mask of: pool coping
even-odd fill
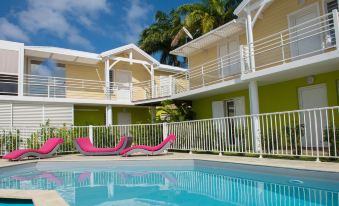
[[[16,166],[23,165],[31,163],[46,162],[80,162],[103,161],[141,161],[164,160],[201,160],[217,162],[226,163],[232,163],[249,165],[262,166],[291,169],[306,170],[310,171],[331,172],[339,173],[339,163],[335,162],[319,162],[311,161],[295,160],[277,159],[263,158],[251,157],[229,156],[221,156],[209,154],[195,154],[179,153],[172,152],[163,155],[153,156],[133,156],[129,157],[113,156],[84,156],[79,154],[75,154],[61,155],[51,158],[47,159],[40,159],[20,161],[10,162],[6,161],[5,163],[0,161],[0,168],[8,168],[12,166]]]
[[[0,198],[19,199],[25,199],[32,200],[34,206],[69,206],[69,204],[59,195],[57,191],[53,190],[26,190],[6,189],[0,189]]]
[[[216,162],[223,163],[230,163],[277,168],[291,169],[313,171],[339,173],[339,163],[327,162],[320,162],[296,160],[274,159],[250,157],[228,156],[221,156],[209,154],[192,154],[171,152],[167,154],[156,156],[134,156],[130,157],[112,156],[85,156],[78,154],[61,155],[47,159],[40,159],[11,162],[5,162],[0,159],[0,168],[8,168],[22,165],[33,164],[40,162],[82,162],[105,161],[117,162],[122,161],[139,161],[170,160],[195,160]],[[64,206],[68,205],[64,199],[59,195],[57,191],[53,190],[14,190],[0,189],[0,197],[9,197],[21,199],[32,199],[35,206],[43,206],[47,205],[56,206]]]

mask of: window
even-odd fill
[[[17,95],[18,93],[18,76],[16,75],[12,75],[0,74],[0,95]]]
[[[235,116],[236,112],[235,105],[235,101],[233,100],[228,100],[224,102],[225,111],[225,115],[226,117],[230,117]]]
[[[216,101],[212,102],[212,110],[213,118],[228,117],[245,115],[245,108],[244,97],[236,97],[238,98],[229,99],[221,101]]]
[[[50,59],[44,61],[30,60],[30,74],[33,76],[27,77],[28,91],[29,95],[35,96],[52,97],[65,97],[65,88],[66,84],[65,79],[65,65],[63,64],[57,63]]]
[[[332,15],[330,15],[329,18],[330,20],[328,22],[329,26],[328,30],[329,29],[328,33],[326,37],[326,44],[329,44],[327,45],[332,46],[336,44],[335,33],[334,28],[334,24]],[[324,9],[326,13],[331,13],[333,10],[338,9],[338,4],[337,0],[325,0],[324,3]]]
[[[18,74],[17,76],[18,70],[18,58],[19,54],[18,51],[2,49],[0,49],[0,95],[17,95],[18,93]]]

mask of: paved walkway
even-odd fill
[[[187,160],[191,159],[196,160],[205,160],[223,162],[238,163],[243,164],[256,165],[278,167],[288,168],[320,171],[337,172],[339,173],[339,163],[331,162],[323,162],[307,161],[295,160],[273,159],[249,157],[227,156],[222,156],[207,154],[196,154],[178,153],[174,153],[170,152],[170,153],[164,155],[156,156],[133,156],[129,157],[113,156],[84,156],[79,154],[61,155],[49,159],[35,160],[27,160],[23,161],[11,162],[0,158],[0,167],[3,167],[40,161],[93,161],[102,160],[106,161],[137,160],[164,160],[168,159],[175,160]]]

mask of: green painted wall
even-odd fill
[[[105,123],[105,107],[101,106],[75,106],[74,115],[74,123],[76,126],[91,125],[104,125]],[[126,108],[120,107],[114,107],[112,108],[113,118],[113,124],[117,124],[118,119],[117,118],[117,113],[120,112],[130,112],[131,114],[132,122],[133,124],[138,123],[150,123],[151,121],[151,116],[148,108],[144,108],[130,107]]]
[[[262,86],[258,87],[259,97],[259,101],[260,113],[275,112],[279,111],[294,110],[299,109],[298,92],[299,87],[311,86],[306,83],[306,77],[279,83]],[[246,114],[250,114],[249,103],[248,89],[240,91],[224,94],[217,95],[199,99],[193,101],[193,109],[197,114],[197,119],[212,118],[212,102],[243,96],[245,97],[245,108]],[[325,83],[327,88],[328,105],[331,106],[339,105],[338,100],[337,84],[337,80],[339,80],[339,70],[334,72],[327,73],[314,76],[314,84],[312,85],[318,84]]]
[[[131,112],[132,124],[141,123],[151,123],[151,115],[148,108],[144,108],[130,107],[126,108],[118,107],[114,107],[112,108],[113,114],[113,123],[116,124],[117,124],[118,118],[118,112]]]
[[[261,113],[282,111],[299,109],[298,90],[301,87],[311,86],[307,85],[306,77],[275,84],[259,87],[258,92],[259,92],[260,108]],[[314,81],[313,85],[325,83],[327,88],[328,106],[333,106],[338,105],[337,80],[339,80],[339,71],[331,72],[314,76]]]
[[[101,106],[74,106],[74,125],[78,126],[93,125],[104,125],[105,117],[105,107]]]

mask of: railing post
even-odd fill
[[[221,56],[220,60],[220,64],[221,76],[224,82],[224,72],[223,63],[223,59]]]
[[[130,83],[130,101],[133,101],[133,83]]]
[[[204,78],[204,67],[202,64],[201,69],[202,79],[203,87],[205,85]]]
[[[334,25],[335,35],[336,49],[339,53],[338,47],[337,44],[338,46],[339,36],[339,25],[338,10],[336,9],[332,11]]]
[[[240,59],[241,73],[244,74],[245,73],[245,69],[244,54],[244,46],[242,45],[240,45]]]
[[[165,140],[167,138],[168,134],[168,125],[165,121],[163,124],[162,122],[163,130],[163,140]],[[169,151],[167,149],[163,152],[167,153]]]
[[[167,138],[168,134],[168,123],[164,122],[163,124],[162,122],[163,130],[163,140],[165,140]]]
[[[282,58],[284,64],[285,62],[285,57],[284,48],[283,37],[282,33],[280,33],[280,37],[281,45],[280,43],[282,52]]]
[[[89,125],[89,138],[92,144],[93,144],[93,126],[91,125]]]
[[[169,95],[172,96],[173,94],[174,89],[172,88],[174,87],[173,82],[173,75],[170,75],[169,78]]]

